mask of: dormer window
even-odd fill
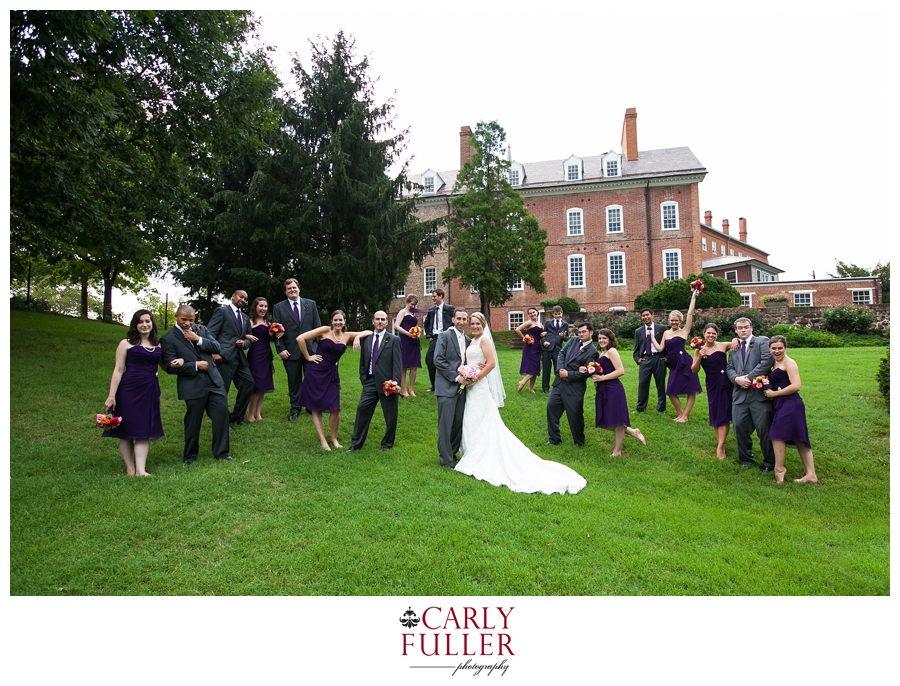
[[[520,164],[514,161],[510,161],[510,164],[508,172],[508,179],[511,186],[518,186],[524,183],[525,178],[524,167]]]
[[[444,183],[439,174],[433,170],[429,168],[422,175],[422,192],[425,194],[434,194],[442,187]]]
[[[581,159],[575,156],[572,156],[564,162],[563,169],[565,181],[575,181],[582,180],[583,176],[583,164]]]
[[[621,176],[622,170],[621,154],[611,151],[602,157],[602,171],[605,178],[616,177]]]

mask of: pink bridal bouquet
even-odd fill
[[[104,430],[109,430],[117,428],[121,423],[121,417],[117,417],[110,415],[96,414],[97,428]]]
[[[383,383],[383,389],[386,395],[390,396],[391,395],[398,392],[400,387],[398,383],[395,380],[389,379]]]
[[[769,380],[766,376],[762,375],[754,378],[752,382],[752,387],[755,389],[762,389],[769,385]]]
[[[473,380],[477,379],[479,370],[475,367],[467,365],[461,365],[457,370],[458,374],[464,379],[469,380]],[[458,394],[465,390],[466,386],[461,384],[458,391]]]

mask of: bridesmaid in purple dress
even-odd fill
[[[683,314],[677,310],[672,311],[669,316],[670,329],[665,332],[661,342],[651,339],[659,352],[665,354],[669,361],[669,377],[666,394],[678,413],[674,422],[687,423],[697,395],[701,390],[698,376],[691,371],[692,361],[690,354],[685,351],[685,345],[690,339],[694,309],[698,291],[693,289],[686,321]],[[679,398],[680,395],[687,395],[686,403],[683,409]]]
[[[413,336],[409,331],[414,327],[419,326],[418,319],[415,315],[419,313],[425,313],[429,311],[417,309],[418,299],[415,294],[409,294],[406,298],[406,306],[397,314],[394,324],[395,333],[399,336],[401,346],[402,366],[402,373],[400,381],[401,386],[400,395],[404,397],[417,397],[414,391],[414,386],[418,368],[421,368],[421,345],[418,336]],[[409,378],[407,385],[407,374]]]
[[[258,297],[253,300],[250,309],[250,320],[253,334],[246,337],[255,344],[250,346],[247,356],[249,368],[254,381],[254,390],[248,406],[247,417],[248,422],[262,421],[261,410],[265,394],[274,392],[273,367],[273,355],[271,347],[272,336],[269,332],[270,324],[268,317],[268,304],[266,298]]]
[[[614,449],[610,456],[621,456],[625,433],[635,438],[646,446],[646,440],[640,430],[631,427],[625,390],[620,378],[625,372],[617,347],[617,338],[610,329],[602,328],[597,333],[597,340],[601,353],[597,361],[600,369],[590,377],[594,383],[596,392],[595,404],[596,414],[595,427],[614,431]],[[585,368],[578,370],[586,374],[589,369]]]
[[[818,483],[814,465],[814,459],[809,439],[806,419],[805,406],[799,394],[801,383],[798,366],[794,360],[786,355],[787,342],[784,336],[777,335],[770,338],[770,350],[774,363],[773,368],[769,375],[769,388],[764,392],[767,398],[774,399],[774,412],[768,434],[775,456],[774,472],[776,483],[783,483],[786,473],[785,462],[787,441],[792,442],[797,448],[805,469],[805,474],[802,478],[794,479],[795,483]]]
[[[146,470],[146,464],[150,442],[164,436],[160,414],[160,389],[156,370],[161,365],[162,355],[155,318],[149,310],[141,309],[134,314],[126,338],[120,342],[117,348],[108,397],[104,403],[108,413],[114,413],[122,418],[121,424],[114,429],[104,431],[103,437],[119,438],[119,448],[129,476],[151,476]]]
[[[330,326],[323,326],[304,333],[297,337],[297,342],[302,354],[308,362],[301,392],[301,404],[310,411],[322,448],[327,451],[332,451],[324,434],[323,413],[329,413],[329,425],[332,443],[335,448],[343,448],[338,439],[338,433],[340,422],[340,391],[339,362],[348,344],[353,343],[354,350],[359,350],[359,340],[372,333],[371,330],[360,332],[347,332],[345,324],[346,316],[343,311],[337,310],[332,313]],[[307,344],[308,340],[318,340],[317,350],[316,354],[309,355]]]
[[[520,368],[520,373],[526,376],[517,384],[517,392],[521,392],[525,385],[530,382],[529,389],[531,393],[535,393],[534,387],[536,379],[540,373],[541,353],[541,334],[544,329],[538,321],[539,314],[536,308],[532,307],[527,310],[529,318],[514,330],[525,342]],[[531,344],[526,341],[525,336],[531,336]]]
[[[709,410],[709,424],[714,428],[717,440],[716,454],[720,460],[724,460],[726,456],[724,445],[728,434],[732,416],[732,405],[733,385],[729,380],[725,371],[727,364],[727,351],[733,348],[731,343],[717,342],[719,330],[715,323],[709,323],[704,330],[704,345],[695,352],[691,369],[693,373],[698,374],[701,365],[705,372],[705,381]]]

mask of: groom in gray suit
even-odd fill
[[[772,363],[768,337],[753,337],[752,322],[743,316],[735,321],[735,330],[740,341],[740,349],[730,352],[726,370],[729,380],[734,384],[732,406],[732,419],[740,463],[744,467],[750,467],[757,463],[752,450],[751,434],[755,429],[763,457],[761,469],[765,472],[773,472],[775,463],[773,450],[768,435],[773,413],[772,401],[765,397],[764,389],[752,389],[752,380],[757,376],[770,374]]]
[[[463,333],[468,320],[468,313],[457,308],[453,317],[453,327],[439,334],[436,341],[434,359],[436,371],[434,393],[438,402],[438,448],[441,466],[449,468],[455,467],[455,455],[460,449],[466,397],[465,391],[458,393],[460,385],[466,386],[471,384],[462,379],[457,370],[463,363],[465,350],[470,341]]]

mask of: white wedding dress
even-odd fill
[[[455,470],[497,486],[505,486],[514,492],[531,493],[576,493],[586,486],[586,480],[567,466],[540,458],[531,451],[505,426],[499,413],[497,405],[502,399],[494,400],[488,383],[493,373],[465,390],[466,399],[461,442],[461,456]],[[473,366],[486,361],[480,346],[484,336],[468,346],[466,353],[466,364]]]

